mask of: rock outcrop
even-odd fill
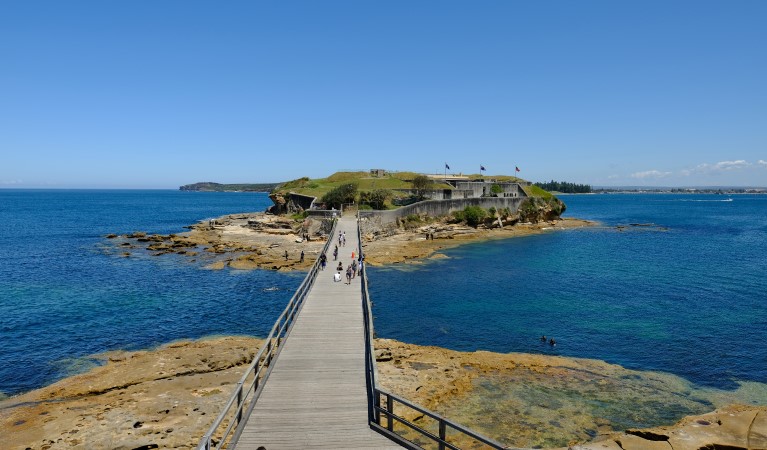
[[[635,450],[766,449],[767,406],[723,406],[711,413],[696,413],[711,408],[715,395],[696,389],[682,380],[667,374],[634,371],[600,361],[541,355],[480,352],[458,352],[435,347],[418,346],[385,339],[375,340],[379,382],[383,388],[512,447],[591,450]],[[38,390],[0,401],[0,431],[4,449],[16,450],[194,448],[232,394],[236,384],[263,341],[247,337],[228,337],[170,344],[153,351],[112,352],[96,356],[104,365]],[[691,414],[674,425],[645,429],[620,427],[621,416],[635,422],[645,421],[660,408]],[[428,419],[400,408],[398,412],[419,425]],[[461,448],[473,448],[469,441],[459,441]],[[728,396],[737,400],[738,392]]]
[[[248,213],[224,216],[192,225],[189,232],[169,235],[159,235],[136,232],[120,235],[108,235],[109,244],[104,250],[125,257],[143,255],[160,256],[169,254],[182,255],[211,269],[230,267],[237,269],[308,270],[318,256],[328,236],[329,227],[325,220],[309,218],[298,221],[285,216],[277,216],[265,213]],[[300,257],[301,251],[305,254],[304,261]]]
[[[50,386],[0,402],[0,432],[5,450],[110,449],[164,448],[169,449],[193,448],[229,399],[239,378],[261,344],[260,340],[244,337],[228,337],[219,339],[169,344],[155,351],[113,352],[95,356],[106,363],[86,373],[65,379]]]
[[[559,219],[566,209],[566,205],[561,200],[553,196],[547,199],[540,197],[527,197],[520,207],[518,213],[522,222],[529,222],[536,223],[544,221],[549,221]]]

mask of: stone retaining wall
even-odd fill
[[[497,209],[508,208],[513,212],[517,212],[525,197],[483,197],[479,198],[444,200],[428,200],[416,203],[393,210],[379,211],[363,210],[359,212],[361,221],[360,226],[363,233],[379,232],[395,228],[399,220],[409,215],[419,215],[424,214],[434,217],[438,217],[448,215],[455,211],[459,211],[468,206],[477,206],[487,209],[492,207]]]

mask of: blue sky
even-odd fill
[[[454,172],[476,173],[482,163],[490,174],[511,174],[518,165],[524,178],[535,181],[554,179],[597,185],[767,185],[767,1],[360,1],[108,1],[28,1],[0,4],[0,187],[123,188],[173,188],[196,181],[239,182],[274,182],[302,177],[322,177],[338,170],[384,169],[442,173],[446,161]]]

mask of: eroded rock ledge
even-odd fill
[[[457,352],[434,347],[417,346],[386,339],[375,340],[381,386],[513,447],[553,447],[594,450],[599,449],[752,449],[767,448],[767,407],[729,405],[705,414],[695,414],[696,408],[708,411],[718,405],[717,394],[699,391],[672,375],[633,371],[600,361],[525,354],[501,354],[486,352]],[[7,449],[122,449],[155,448],[168,449],[193,448],[224,405],[262,341],[248,337],[229,337],[171,344],[153,351],[113,352],[96,356],[106,365],[29,393],[0,402],[0,433]],[[694,413],[675,425],[646,429],[631,427],[625,432],[615,433],[619,413],[612,420],[596,414],[590,404],[611,402],[639,423],[652,408],[669,408]]]
[[[311,218],[300,221],[287,217],[263,213],[246,213],[229,215],[191,225],[188,232],[166,235],[148,234],[144,232],[108,235],[111,253],[127,257],[139,254],[157,256],[172,254],[182,255],[211,269],[222,269],[228,267],[236,269],[307,270],[318,256],[328,237],[330,222]],[[496,228],[474,227],[437,220],[421,225],[406,224],[383,234],[368,234],[363,237],[367,263],[373,266],[378,265],[420,262],[423,258],[443,256],[438,251],[471,242],[522,236],[563,229],[595,226],[594,222],[575,219],[559,219],[544,222],[511,224]],[[339,249],[339,259],[343,260],[357,250],[350,239],[346,247]],[[303,263],[299,257],[303,250],[305,257]],[[328,258],[332,261],[332,245]]]
[[[140,255],[162,256],[170,254],[183,255],[193,262],[200,262],[210,269],[222,269],[226,267],[237,269],[254,269],[258,268],[285,271],[309,269],[324,245],[329,227],[325,221],[312,219],[298,220],[287,217],[261,213],[245,213],[228,215],[191,225],[188,232],[166,235],[137,232],[120,235],[112,234],[107,236],[111,244],[111,251],[125,257]],[[304,261],[299,257],[304,251]]]

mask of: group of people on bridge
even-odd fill
[[[350,285],[352,280],[362,273],[364,261],[364,257],[353,250],[351,254],[351,263],[346,266],[346,283],[344,284]],[[338,240],[339,244],[335,246],[333,253],[334,261],[338,260],[339,250],[339,246],[345,246],[346,240],[345,232],[339,232]],[[342,273],[344,270],[344,266],[343,262],[339,261],[334,274],[334,282],[340,282],[342,279]],[[321,270],[324,270],[327,264],[327,255],[324,253],[320,255],[320,264]]]

